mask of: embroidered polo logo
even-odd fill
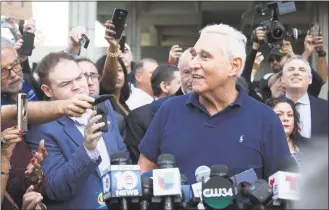
[[[244,135],[243,135],[241,136],[240,137],[239,142],[242,143],[243,141],[243,139]]]

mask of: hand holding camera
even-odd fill
[[[81,46],[83,46],[85,48],[87,48],[89,44],[89,40],[87,36],[86,35],[87,31],[85,27],[81,26],[76,26],[78,27],[73,28],[70,33],[69,44],[67,52],[71,54],[75,54],[75,55],[80,53]]]
[[[290,57],[294,56],[294,54],[292,46],[290,41],[283,40],[283,42],[282,51]]]
[[[182,48],[178,45],[173,45],[170,50],[169,55],[168,62],[172,64],[176,64],[177,63],[179,58],[182,53]]]

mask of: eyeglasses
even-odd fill
[[[84,76],[85,76],[87,80],[90,79],[94,82],[98,81],[97,82],[100,80],[100,76],[98,74],[94,73],[89,73],[91,74],[85,73],[84,72]]]
[[[21,72],[23,68],[21,64],[21,61],[18,59],[17,59],[11,64],[9,64],[5,67],[1,69],[1,77],[2,79],[6,79],[6,78],[10,77],[11,73],[11,71],[16,72],[14,73],[19,73]]]

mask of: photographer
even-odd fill
[[[251,75],[256,56],[261,44],[264,42],[265,34],[265,30],[262,26],[258,26],[253,32],[253,43],[252,48],[248,54],[247,58],[243,72],[241,76],[251,83]],[[282,71],[283,66],[288,58],[294,55],[294,53],[290,41],[283,40],[283,44],[281,49],[273,48],[270,53],[267,59],[274,73],[278,73],[278,72]],[[252,85],[251,86],[249,95],[260,101],[263,101],[271,97],[271,90],[270,78],[272,77],[273,73],[270,73],[261,78],[260,83],[260,91],[263,98],[260,100],[257,94],[252,94],[256,86]],[[322,85],[324,84],[323,81],[317,72],[312,69],[313,81],[308,90],[310,94],[317,97],[319,95]],[[308,55],[310,50],[315,48],[315,44],[312,48],[305,44],[305,51],[303,55]],[[325,65],[324,66],[323,61],[320,66],[320,72],[322,72]],[[320,47],[322,43],[320,38],[317,47]],[[320,54],[324,55],[325,53]]]

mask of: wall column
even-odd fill
[[[140,27],[141,29],[140,19],[139,2],[127,2],[125,6],[125,7],[128,11],[128,15],[126,23],[127,23],[126,32],[126,41],[130,46],[134,57],[134,61],[139,61],[141,58],[141,32]]]

